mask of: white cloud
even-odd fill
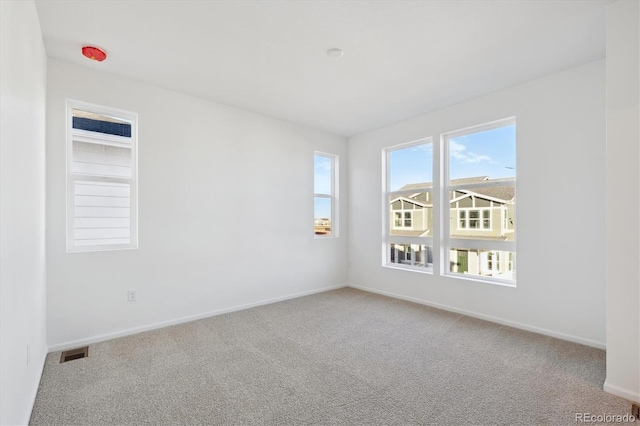
[[[433,148],[431,144],[420,144],[422,145],[417,145],[410,148],[411,153],[412,152],[422,152],[432,156]]]
[[[450,139],[449,146],[449,153],[451,157],[463,163],[470,163],[493,162],[490,156],[480,154],[476,154],[472,152],[466,150],[465,145],[456,142]]]
[[[330,159],[323,157],[316,157],[314,167],[315,172],[318,173],[330,173],[331,171],[332,163]]]

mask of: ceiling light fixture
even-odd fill
[[[92,60],[94,60],[100,62],[104,61],[106,59],[107,55],[102,49],[92,46],[83,46],[82,49],[82,54],[86,57]]]
[[[337,48],[332,48],[328,50],[327,51],[327,55],[330,57],[339,58],[343,56],[343,52],[341,49]]]

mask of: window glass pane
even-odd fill
[[[479,181],[487,177],[491,179],[504,178],[514,178],[516,170],[516,125],[507,126],[453,137],[448,139],[450,185],[467,184],[475,180]]]
[[[331,158],[325,156],[315,155],[314,158],[314,192],[317,194],[321,194],[332,195],[332,186],[333,162]]]
[[[469,189],[461,188],[455,191],[450,191],[450,231],[449,235],[451,238],[482,239],[500,241],[515,241],[515,186],[495,186],[495,187],[475,188]],[[513,184],[516,180],[510,180]],[[477,208],[480,205],[484,207]]]
[[[394,221],[392,226],[395,227],[401,227],[403,226],[402,217],[402,213],[400,212],[394,212]]]
[[[432,269],[433,263],[433,251],[431,246],[416,244],[404,244],[390,243],[390,263],[408,266],[420,267],[428,269]]]
[[[131,208],[131,185],[127,184],[76,180],[74,184],[74,246],[81,246],[125,244],[130,244]]]
[[[316,235],[331,235],[332,227],[332,202],[331,198],[319,197],[314,197],[314,230]]]
[[[389,166],[389,186],[388,191],[396,191],[400,190],[432,187],[433,174],[432,170],[433,164],[433,148],[431,143],[426,143],[401,149],[393,150],[388,153]]]
[[[414,236],[433,237],[433,212],[432,195],[431,190],[407,194],[393,194],[389,196],[389,216],[390,220],[389,229],[389,235]]]
[[[90,143],[77,141],[73,141],[73,150],[72,173],[93,176],[103,176],[127,178],[131,178],[131,164],[132,156],[131,148],[94,143]]]
[[[509,280],[516,280],[515,262],[513,261],[515,258],[514,253],[506,251],[466,249],[451,248],[449,251],[449,272],[458,273],[468,275],[497,278]]]
[[[120,118],[110,116],[81,110],[77,109],[73,109],[72,126],[75,129],[90,131],[100,133],[126,137],[131,137],[131,122]]]

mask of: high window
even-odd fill
[[[431,138],[390,148],[385,151],[386,168],[385,209],[385,238],[384,261],[387,265],[414,269],[432,272],[433,264],[433,146]]]
[[[516,134],[515,119],[508,119],[443,135],[443,152],[444,178],[442,195],[445,220],[442,224],[443,234],[443,273],[447,275],[483,278],[511,284],[515,281],[515,230]]]
[[[337,197],[338,167],[338,157],[330,154],[316,152],[314,156],[314,232],[317,237],[337,237],[337,221],[338,201]]]
[[[73,252],[137,248],[137,114],[76,101],[67,101],[67,201],[67,252]]]

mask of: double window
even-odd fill
[[[331,154],[316,152],[314,155],[314,232],[317,237],[337,237],[337,205],[338,157]]]
[[[443,275],[469,278],[513,285],[516,279],[515,262],[515,162],[516,134],[515,119],[508,119],[440,135],[440,143],[434,151],[431,138],[386,149],[386,185],[385,208],[387,221],[384,260],[386,265],[430,272],[434,270]],[[408,210],[411,214],[410,220],[406,222],[404,214]]]
[[[394,223],[393,227],[396,229],[403,229],[401,228],[411,229],[412,225],[412,211],[406,211],[402,210],[400,211],[394,211]]]
[[[132,113],[75,101],[67,101],[67,201],[67,252],[137,248],[137,115]]]
[[[491,210],[487,209],[477,210],[479,209],[458,209],[458,229],[483,229],[488,230],[491,226]]]

